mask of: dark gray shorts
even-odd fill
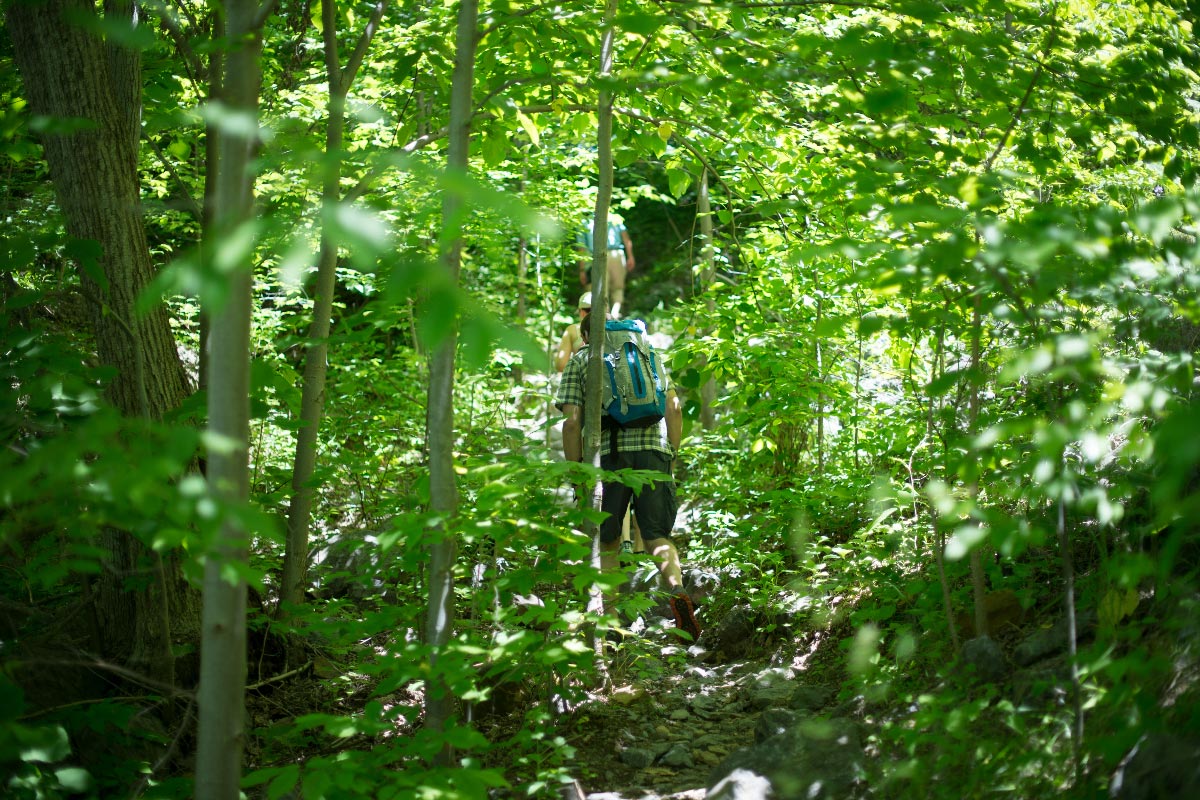
[[[664,478],[644,485],[636,492],[628,486],[616,481],[604,481],[601,509],[610,515],[600,524],[601,542],[610,543],[620,538],[623,519],[632,501],[643,540],[669,538],[674,526],[678,507],[674,480],[670,473],[671,461],[663,454],[652,449],[605,455],[601,459],[601,468],[610,471],[625,469],[652,470],[664,473]]]

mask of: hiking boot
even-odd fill
[[[680,593],[670,598],[670,606],[675,618],[676,627],[688,634],[694,644],[698,641],[701,631],[694,614],[694,604],[689,596],[685,593]]]

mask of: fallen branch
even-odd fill
[[[253,684],[246,686],[246,691],[257,689],[269,684],[280,681],[300,673],[312,667],[312,661],[310,660],[301,666],[289,671]]]

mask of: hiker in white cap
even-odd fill
[[[557,372],[562,372],[571,356],[585,346],[579,323],[575,322],[568,326],[559,343],[554,358],[554,365]],[[588,290],[580,296],[577,306],[577,314],[581,318],[592,309],[592,293]]]

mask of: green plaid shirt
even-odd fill
[[[666,418],[653,425],[640,428],[616,429],[617,451],[622,452],[653,450],[663,453],[669,460],[675,457],[668,439]],[[585,347],[570,358],[564,370],[556,401],[556,405],[560,411],[568,404],[583,407],[586,390],[585,383],[590,348]],[[601,430],[601,456],[609,455],[613,438],[611,430]],[[668,391],[673,388],[665,364],[659,359],[659,367],[664,383]]]

